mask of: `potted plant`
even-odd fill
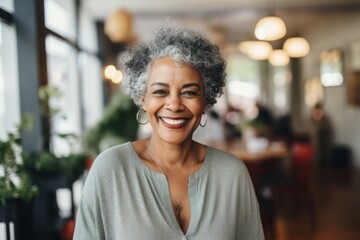
[[[23,156],[25,166],[33,177],[54,178],[63,177],[70,181],[74,181],[78,179],[84,171],[86,166],[86,162],[89,157],[87,153],[83,152],[77,152],[73,151],[69,154],[59,156],[47,150],[35,152],[29,153],[24,153]],[[74,134],[68,134],[60,136],[68,140]]]
[[[88,154],[84,151],[75,151],[75,149],[71,149],[70,153],[62,155],[54,154],[51,150],[51,137],[55,135],[64,139],[68,142],[69,146],[73,146],[74,141],[78,138],[73,134],[59,134],[52,131],[51,122],[52,118],[57,114],[61,114],[61,109],[55,104],[63,95],[59,88],[49,85],[40,87],[39,91],[39,95],[42,125],[42,147],[40,151],[23,153],[24,165],[28,171],[32,181],[38,188],[38,194],[34,201],[34,227],[35,235],[40,236],[45,239],[59,238],[59,225],[66,219],[74,219],[75,213],[74,201],[71,199],[71,213],[68,217],[60,214],[56,193],[58,189],[69,189],[73,198],[72,188],[75,181],[80,178],[86,168],[86,162],[88,158]]]
[[[16,131],[12,133],[8,133],[6,140],[0,140],[0,222],[5,222],[7,236],[9,237],[10,231],[9,225],[10,221],[14,222],[15,228],[15,235],[18,235],[20,227],[19,226],[24,218],[21,214],[27,212],[26,209],[28,202],[37,194],[38,190],[36,186],[31,183],[29,176],[24,166],[21,151],[21,141],[20,132],[28,127],[29,118],[23,118],[22,123],[16,127]],[[27,231],[22,228],[23,233]]]
[[[23,122],[23,124],[18,125],[14,133],[8,133],[6,140],[0,140],[0,205],[6,205],[7,200],[14,199],[18,199],[29,200],[36,195],[37,189],[29,180],[28,174],[24,167],[21,152],[21,139],[20,134],[21,130],[25,129],[29,125]]]

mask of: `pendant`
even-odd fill
[[[177,204],[175,209],[176,213],[176,215],[180,228],[182,228],[181,222],[180,215],[181,212],[183,207],[182,206],[181,204]]]
[[[176,207],[176,214],[178,219],[180,220],[180,212],[182,211],[182,207],[181,204],[177,204]]]

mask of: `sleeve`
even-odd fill
[[[75,230],[73,240],[78,240],[105,239],[105,235],[104,226],[102,219],[101,208],[101,201],[99,193],[99,187],[98,178],[96,172],[96,164],[94,163],[87,177],[83,190],[79,208],[77,213],[76,220]]]

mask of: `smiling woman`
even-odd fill
[[[150,123],[154,131],[154,135],[169,143],[176,143],[183,142],[188,138],[192,138],[192,132],[198,127],[202,114],[204,110],[205,102],[203,82],[200,73],[187,64],[179,64],[170,57],[163,57],[153,62],[147,82],[148,87],[145,96],[142,97],[142,109],[147,112]]]
[[[243,162],[235,156],[211,147],[203,145],[193,140],[193,134],[197,127],[206,125],[206,110],[216,102],[216,98],[222,94],[222,89],[225,84],[225,63],[217,47],[197,32],[179,28],[164,28],[159,30],[151,41],[130,51],[125,64],[125,73],[124,86],[125,90],[146,115],[153,130],[152,135],[148,138],[126,143],[107,150],[99,155],[95,161],[86,181],[78,214],[74,239],[253,239],[260,240],[264,239],[257,201],[249,175]]]

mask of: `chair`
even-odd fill
[[[281,197],[286,196],[290,197],[291,201],[290,203],[293,210],[297,212],[302,209],[307,215],[310,228],[313,229],[316,227],[316,220],[315,201],[314,192],[312,188],[311,179],[313,171],[314,162],[315,154],[315,149],[311,144],[307,143],[299,142],[295,142],[291,147],[291,165],[289,177],[284,178],[282,181],[278,181],[274,187],[274,191],[277,199]]]
[[[275,215],[274,202],[271,189],[273,176],[277,166],[277,158],[271,158],[266,160],[254,161],[244,161],[249,171],[250,175],[252,179],[255,190],[259,204],[261,217],[264,231],[265,238],[268,240],[272,240],[276,239],[275,234]]]
[[[292,147],[291,151],[292,155],[293,165],[293,172],[297,185],[301,186],[304,185],[309,185],[309,181],[312,173],[314,159],[315,151],[314,147],[310,144],[306,143],[295,143]]]

